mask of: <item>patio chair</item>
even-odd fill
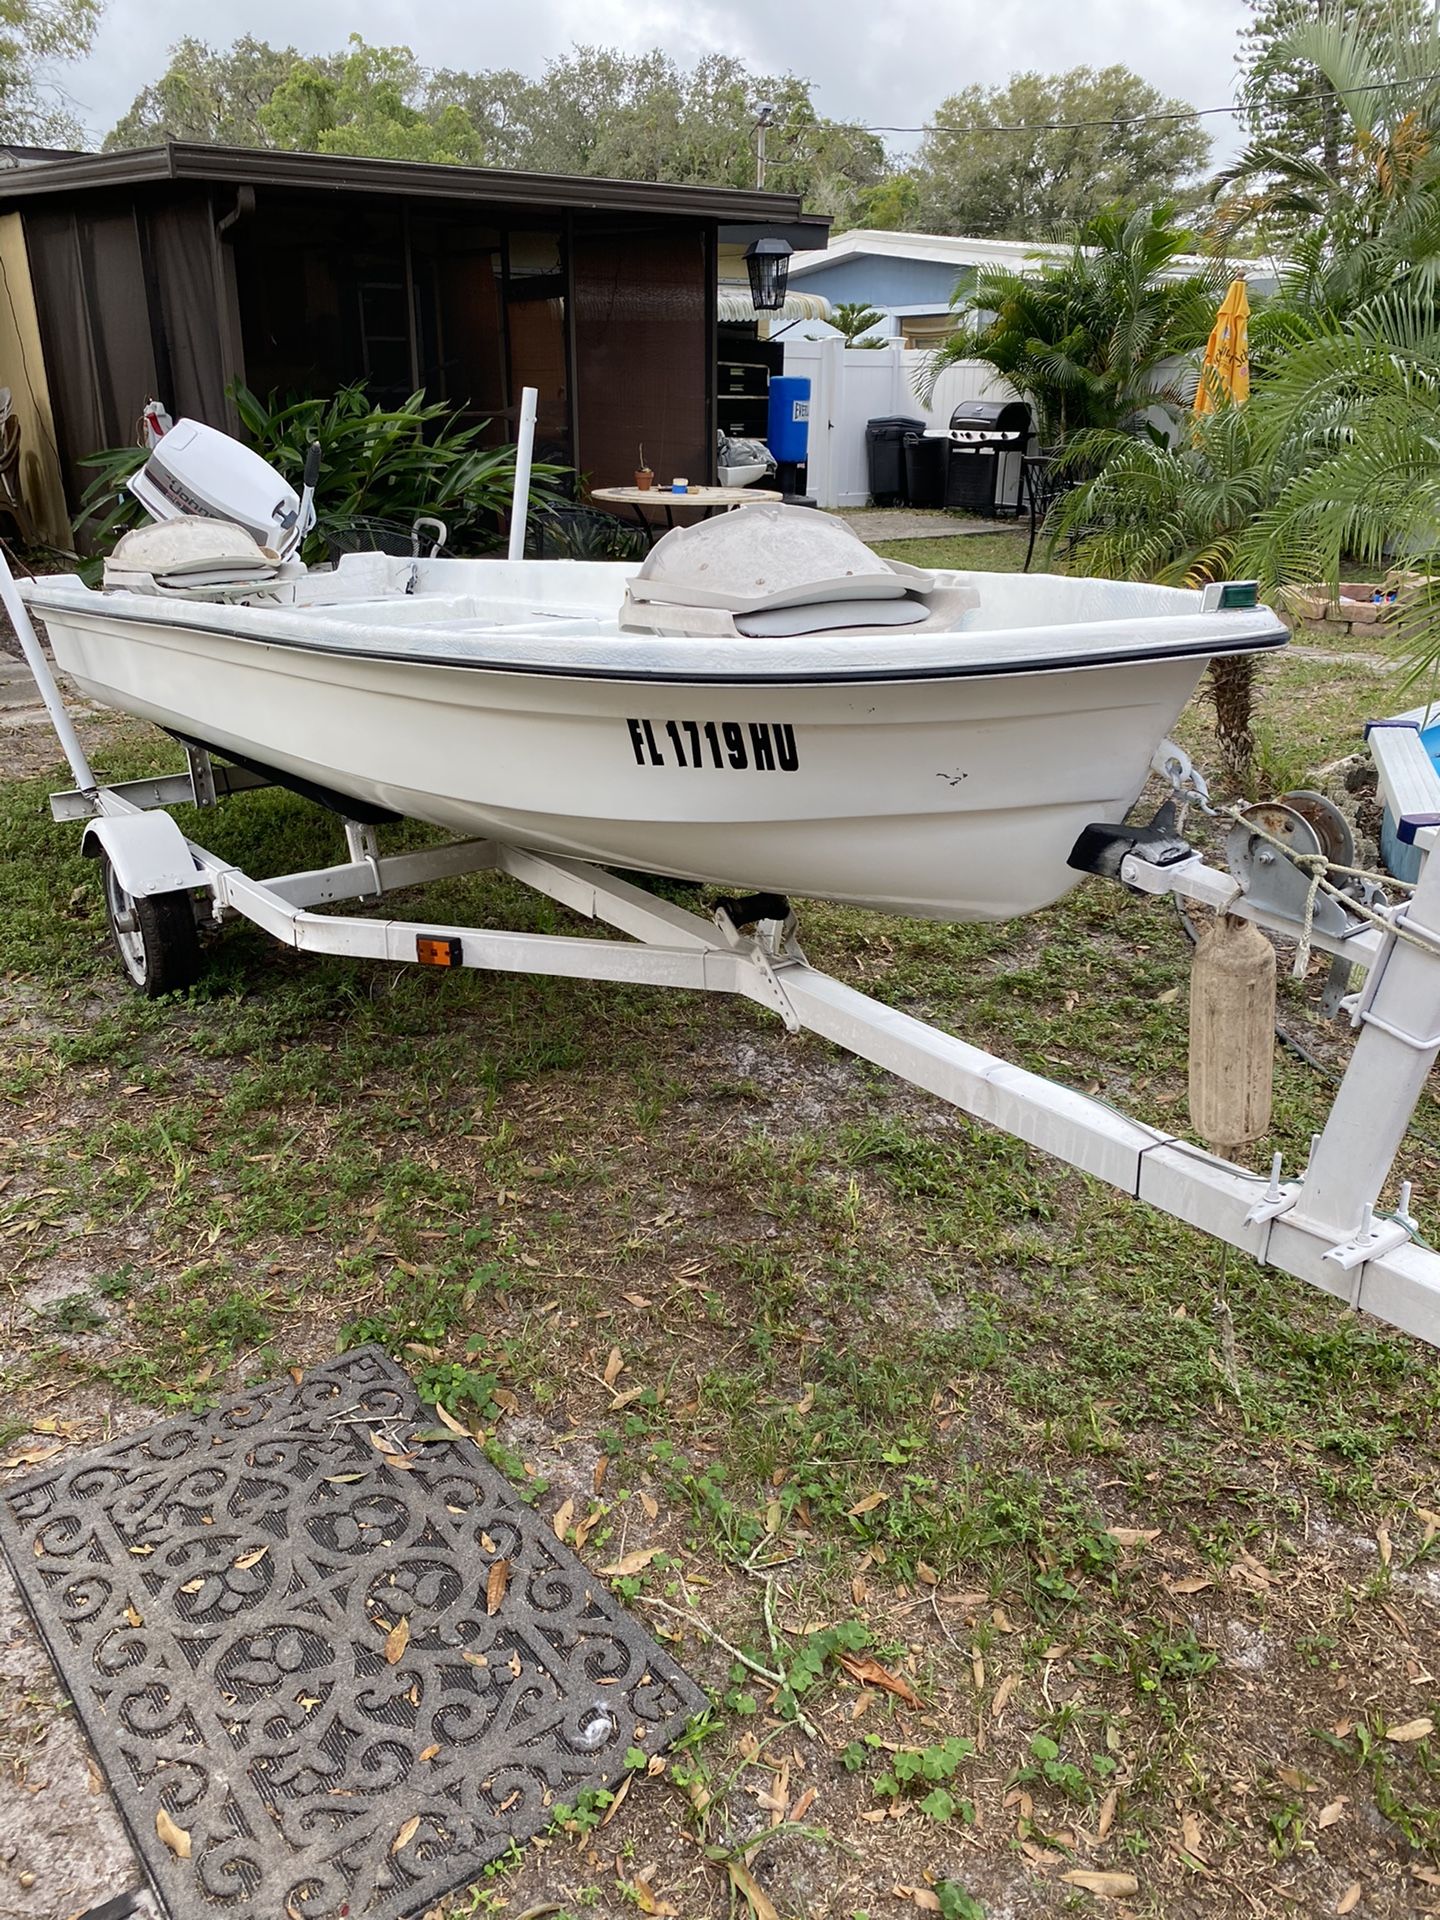
[[[1022,464],[1022,490],[1028,510],[1029,538],[1022,571],[1029,572],[1039,532],[1055,502],[1075,484],[1075,476],[1059,464],[1060,448],[1052,448],[1025,455]]]

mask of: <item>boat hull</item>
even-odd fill
[[[694,684],[352,656],[148,621],[43,607],[56,662],[90,698],[290,776],[440,827],[627,868],[943,920],[1004,920],[1048,906],[1078,882],[1066,859],[1086,824],[1122,818],[1144,785],[1151,757],[1205,669],[1201,655],[1067,669],[856,682]]]

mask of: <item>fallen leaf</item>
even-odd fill
[[[618,1812],[628,1793],[635,1777],[634,1773],[627,1773],[615,1793],[599,1824],[601,1828],[609,1824]]]
[[[192,1852],[192,1842],[190,1832],[180,1827],[162,1805],[157,1811],[155,1822],[157,1835],[174,1856],[181,1859],[190,1859]]]
[[[410,1640],[410,1630],[408,1618],[403,1616],[388,1632],[384,1645],[384,1657],[387,1663],[392,1666],[396,1665],[403,1656]]]
[[[1362,1887],[1360,1882],[1352,1882],[1339,1899],[1334,1910],[1337,1916],[1347,1915],[1353,1911],[1360,1901],[1362,1894]]]
[[[608,1410],[612,1412],[620,1410],[644,1396],[648,1389],[643,1385],[636,1385],[614,1394],[609,1404]]]
[[[648,1307],[651,1303],[650,1298],[637,1292],[626,1292],[622,1296],[627,1302],[639,1308]]]
[[[197,1577],[181,1585],[179,1592],[186,1594],[192,1594],[200,1591],[205,1585],[204,1577]]]
[[[237,1570],[248,1570],[258,1564],[270,1551],[267,1545],[238,1556],[231,1564]]]
[[[1179,992],[1178,986],[1166,989],[1155,997],[1154,1004],[1159,1005],[1167,1005],[1172,1003],[1177,999]]]
[[[468,1431],[458,1419],[437,1400],[434,1405],[436,1415],[441,1424],[457,1435],[463,1437],[469,1437]]]
[[[1317,1828],[1323,1830],[1335,1824],[1343,1817],[1348,1801],[1346,1797],[1340,1797],[1328,1804],[1319,1814],[1316,1821]]]
[[[996,1606],[992,1612],[992,1623],[998,1631],[1008,1634],[1014,1633],[1016,1629],[1003,1606]]]
[[[0,1462],[0,1467],[9,1469],[42,1464],[64,1451],[65,1442],[50,1447],[19,1452]]]
[[[937,1895],[930,1888],[907,1885],[902,1883],[895,1886],[893,1892],[897,1898],[908,1899],[918,1910],[930,1912],[941,1912],[941,1904]]]
[[[131,1601],[126,1607],[124,1615],[130,1628],[140,1628],[143,1624],[143,1618]]]
[[[511,1573],[511,1561],[502,1558],[493,1562],[488,1573],[486,1591],[486,1610],[488,1617],[498,1613],[508,1587]]]
[[[1106,1795],[1100,1806],[1097,1828],[1097,1837],[1102,1840],[1106,1838],[1113,1824],[1118,1801],[1118,1790],[1112,1788]]]
[[[807,1414],[813,1409],[815,1402],[815,1394],[813,1388],[807,1388],[801,1400],[795,1403],[794,1412],[802,1415]]]
[[[848,1517],[859,1517],[874,1510],[889,1496],[881,1490],[876,1490],[864,1496],[848,1510]]]
[[[917,1577],[921,1583],[933,1587],[939,1586],[939,1576],[937,1571],[922,1560],[918,1560],[916,1564]]]
[[[575,1510],[575,1501],[568,1497],[557,1510],[551,1522],[556,1538],[563,1543],[570,1526]]]
[[[421,1823],[421,1817],[415,1814],[404,1822],[391,1845],[389,1851],[392,1856],[396,1855],[412,1842],[419,1830]]]
[[[648,1519],[653,1521],[658,1517],[659,1507],[653,1496],[643,1491],[639,1497],[642,1508]]]
[[[992,1699],[990,1710],[993,1718],[1000,1718],[1018,1684],[1018,1675],[1011,1674],[1001,1681]]]
[[[624,1555],[618,1560],[600,1569],[601,1573],[608,1577],[628,1577],[638,1573],[646,1567],[664,1550],[660,1547],[654,1546],[642,1549],[638,1549]]]
[[[1434,1720],[1428,1716],[1423,1716],[1386,1729],[1386,1739],[1395,1743],[1412,1743],[1428,1737],[1434,1730]]]
[[[1388,1530],[1383,1525],[1377,1529],[1376,1541],[1381,1565],[1388,1568],[1391,1564],[1393,1551],[1391,1537]]]
[[[1139,1882],[1133,1874],[1115,1871],[1091,1871],[1076,1869],[1059,1876],[1064,1883],[1076,1886],[1101,1898],[1122,1898],[1139,1893]]]
[[[812,1785],[798,1797],[790,1809],[787,1817],[790,1822],[801,1822],[817,1798],[818,1789]]]
[[[434,1759],[442,1750],[440,1744],[436,1743],[428,1746],[417,1755],[417,1762],[424,1763]]]
[[[889,1671],[870,1655],[841,1651],[838,1656],[839,1663],[850,1676],[865,1685],[880,1688],[895,1695],[911,1706],[918,1707],[922,1705],[920,1698],[905,1680]]]
[[[726,1870],[733,1886],[747,1902],[756,1920],[779,1920],[778,1912],[773,1903],[746,1866],[739,1860],[732,1857],[726,1860]]]
[[[1203,1591],[1212,1586],[1213,1582],[1209,1577],[1196,1575],[1166,1583],[1170,1592],[1179,1595],[1190,1595]]]
[[[1146,1544],[1160,1536],[1161,1529],[1143,1529],[1121,1526],[1111,1526],[1106,1529],[1106,1534],[1119,1545],[1127,1548]]]
[[[1417,1505],[1415,1511],[1425,1524],[1422,1545],[1428,1546],[1440,1530],[1440,1514],[1429,1508]]]
[[[1185,1852],[1202,1861],[1204,1857],[1201,1830],[1197,1816],[1192,1812],[1186,1812],[1182,1819],[1182,1846]]]
[[[603,1454],[597,1457],[592,1473],[592,1491],[597,1496],[602,1492],[609,1465],[609,1457]]]
[[[1277,1765],[1274,1770],[1278,1779],[1293,1791],[1303,1793],[1309,1790],[1313,1783],[1308,1777],[1298,1769],[1285,1765]]]
[[[604,1385],[612,1390],[616,1380],[625,1367],[620,1348],[616,1347],[611,1349],[603,1374]]]

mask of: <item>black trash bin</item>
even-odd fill
[[[894,416],[873,419],[867,422],[866,433],[869,490],[873,504],[880,506],[904,505],[907,500],[904,449],[905,435],[921,433],[925,421],[908,417]]]
[[[944,438],[912,434],[904,436],[904,453],[907,503],[910,507],[939,509],[944,505],[946,466],[950,443]]]

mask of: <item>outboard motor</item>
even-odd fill
[[[315,523],[314,488],[318,477],[319,447],[313,444],[307,458],[304,493],[300,495],[260,455],[225,434],[198,421],[182,418],[158,439],[145,462],[127,481],[129,489],[156,522],[192,517],[226,522],[244,529],[258,545],[288,559]]]

